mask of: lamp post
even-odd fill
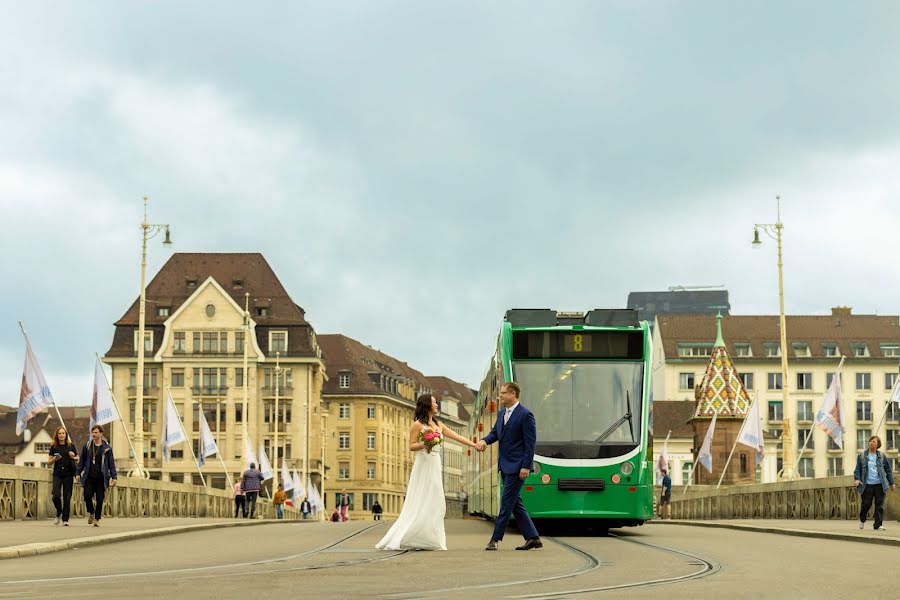
[[[171,246],[170,230],[168,224],[148,224],[148,197],[144,195],[144,218],[141,224],[142,238],[141,273],[139,311],[137,371],[136,378],[135,419],[134,451],[136,455],[135,459],[140,466],[140,471],[136,476],[147,479],[149,475],[144,465],[144,455],[143,408],[145,341],[145,315],[146,293],[145,287],[147,242],[164,230],[165,234],[163,245]]]
[[[752,243],[752,248],[760,248],[762,244],[759,234],[760,229],[777,242],[777,256],[779,296],[781,364],[782,370],[782,405],[783,409],[782,422],[782,474],[792,477],[794,470],[795,439],[790,424],[793,413],[788,392],[788,373],[785,312],[784,305],[782,238],[783,224],[780,219],[780,196],[776,196],[777,208],[777,219],[775,224],[754,224],[754,239]]]
[[[274,444],[273,455],[274,459],[273,478],[273,491],[277,490],[279,471],[279,466],[278,462],[279,456],[278,436],[279,430],[279,411],[280,379],[282,371],[280,365],[280,352],[276,352],[276,365],[274,370],[275,382],[275,401],[274,406],[275,410],[274,419]]]

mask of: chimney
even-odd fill
[[[852,311],[852,307],[846,306],[840,307],[832,307],[831,312],[832,310],[832,316],[851,316]]]

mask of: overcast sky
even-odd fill
[[[141,196],[151,195],[151,222],[170,223],[179,252],[262,252],[318,333],[343,333],[394,356],[428,375],[444,375],[477,388],[504,312],[508,307],[548,307],[569,310],[624,306],[629,291],[663,290],[672,285],[726,285],[735,314],[777,314],[776,244],[751,251],[752,224],[776,221],[775,194],[783,196],[785,305],[790,314],[825,314],[834,305],[850,305],[856,313],[900,314],[897,237],[900,226],[900,44],[898,3],[744,2],[378,2],[313,3],[157,2],[6,3],[0,23],[0,326],[0,404],[17,404],[24,352],[17,321],[23,320],[54,396],[61,405],[90,403],[93,354],[110,348],[115,322],[139,294]],[[148,248],[148,281],[171,254],[154,240]]]

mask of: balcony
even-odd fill
[[[279,386],[278,391],[280,397],[287,396],[291,396],[293,393],[293,387],[291,384],[286,386]],[[262,390],[263,395],[269,397],[269,396],[274,397],[275,395],[275,386],[269,387],[263,387]]]
[[[194,396],[211,397],[226,396],[229,388],[226,386],[224,387],[192,387],[191,391]]]
[[[147,386],[145,385],[143,389],[143,397],[159,397],[159,388],[156,386]],[[137,386],[127,386],[127,392],[129,397],[136,397],[137,391]]]
[[[279,421],[278,426],[278,432],[283,433],[287,431],[290,424],[283,421]],[[271,433],[275,431],[275,422],[266,422],[267,431]]]

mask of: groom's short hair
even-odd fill
[[[509,391],[514,392],[516,397],[518,398],[520,397],[521,387],[520,385],[514,382],[507,382],[503,384],[507,389]]]

